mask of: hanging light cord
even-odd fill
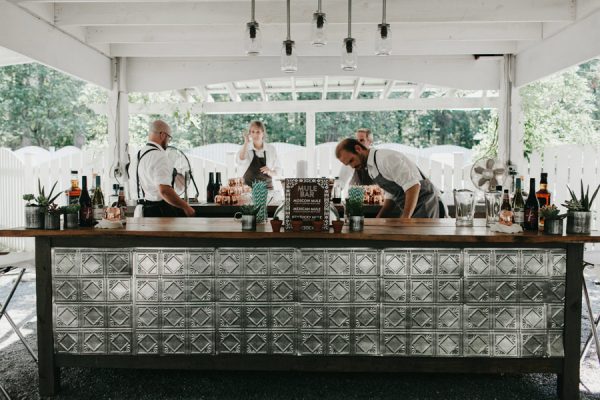
[[[382,24],[385,25],[386,23],[386,0],[383,0],[383,7]]]
[[[289,41],[291,37],[290,18],[290,0],[287,0],[287,40]]]
[[[351,38],[351,16],[352,0],[348,0],[348,38]]]
[[[320,13],[322,12],[322,0],[318,0],[318,7],[317,12]]]
[[[251,22],[255,22],[255,0],[252,0],[251,3]]]

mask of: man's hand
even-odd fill
[[[272,176],[272,171],[267,167],[265,166],[260,168],[260,172],[269,176]]]

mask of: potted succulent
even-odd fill
[[[562,205],[567,208],[567,233],[576,234],[587,234],[591,233],[591,208],[594,200],[600,188],[600,184],[596,189],[590,199],[589,192],[589,184],[584,193],[583,181],[581,181],[581,193],[579,198],[568,186],[571,198]]]
[[[260,208],[252,204],[247,204],[249,205],[244,205],[240,207],[240,211],[235,214],[234,219],[241,220],[242,226],[242,231],[256,231],[257,214]]]
[[[26,194],[22,197],[27,203],[25,209],[25,228],[30,229],[43,229],[44,225],[43,210],[38,204],[31,201],[36,199],[33,194]]]
[[[318,232],[323,230],[324,221],[319,217],[316,217],[312,222],[313,227],[315,232]]]
[[[273,232],[280,232],[282,225],[283,221],[282,221],[276,216],[274,216],[271,220],[270,222],[272,229]]]
[[[344,225],[344,221],[338,218],[338,219],[332,221],[332,226],[335,234],[336,233],[340,233]]]
[[[552,235],[562,235],[563,231],[563,220],[568,214],[560,214],[559,210],[554,204],[547,206],[543,206],[540,210],[540,215],[544,220],[544,233]]]
[[[64,228],[67,229],[79,228],[79,216],[80,204],[71,204],[66,206],[61,207],[61,212],[65,215],[64,220]]]
[[[301,232],[303,224],[303,220],[299,217],[293,217],[291,220],[292,231],[295,232]]]
[[[57,206],[57,204],[52,202],[48,206],[45,211],[45,215],[44,222],[46,230],[56,230],[60,229],[60,216],[62,212],[61,208]]]
[[[364,195],[364,190],[360,187],[355,187],[350,188],[348,192],[348,198],[346,201],[346,210],[349,218],[350,224],[350,231],[362,231],[364,226],[364,213],[363,209]]]

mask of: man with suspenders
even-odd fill
[[[143,217],[195,217],[195,210],[186,202],[179,197],[173,188],[175,177],[173,173],[173,166],[169,160],[165,151],[172,137],[169,125],[160,119],[150,123],[147,145],[137,153],[136,177],[138,200],[143,206]]]
[[[345,165],[341,167],[339,174],[339,181],[343,189],[348,183],[350,186],[355,185],[366,186],[375,184],[365,169],[354,169],[351,167]],[[373,143],[373,135],[370,129],[366,128],[360,128],[356,130],[355,135],[356,140],[362,144],[367,148],[371,148]]]
[[[356,170],[365,170],[372,179],[374,183],[381,187],[386,193],[386,199],[376,218],[385,217],[397,204],[401,211],[401,218],[439,218],[443,205],[439,198],[439,192],[430,181],[408,157],[396,151],[387,149],[369,149],[355,139],[344,139],[336,146],[336,157],[345,165],[350,166]]]

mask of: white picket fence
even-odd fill
[[[24,201],[20,200],[24,193],[37,193],[38,178],[48,191],[54,182],[58,181],[57,189],[62,191],[68,190],[71,170],[76,170],[82,175],[101,174],[103,193],[108,197],[112,192],[113,181],[109,180],[108,150],[103,148],[81,150],[74,147],[66,147],[53,152],[36,147],[27,147],[13,152],[0,147],[0,200],[3,208],[0,214],[0,227],[16,227],[24,225]],[[534,154],[529,164],[518,174],[539,178],[541,170],[549,173],[550,187],[554,204],[562,204],[568,197],[567,185],[577,190],[581,179],[592,187],[598,186],[600,169],[598,149],[579,146],[566,145],[546,148],[543,154]],[[410,157],[444,194],[446,202],[452,203],[451,193],[453,188],[465,188],[474,189],[470,179],[472,160],[472,151],[456,146],[436,146],[425,150],[397,144],[383,144],[376,147],[395,149]],[[235,155],[241,146],[233,144],[213,144],[186,151],[202,201],[204,196],[209,172],[221,172],[224,184],[228,178],[244,175],[235,164]],[[298,161],[305,160],[313,166],[314,176],[338,177],[342,164],[333,156],[336,143],[325,143],[316,146],[314,153],[309,155],[305,147],[283,143],[274,143],[283,167],[283,177],[296,177]],[[0,246],[18,250],[33,249],[32,239],[0,238]],[[136,198],[135,173],[133,169],[128,188],[130,198]],[[60,196],[57,203],[65,204],[67,196]],[[600,212],[600,198],[595,203],[594,209]],[[135,160],[137,149],[132,149],[131,159]],[[195,195],[192,188],[190,195]]]

